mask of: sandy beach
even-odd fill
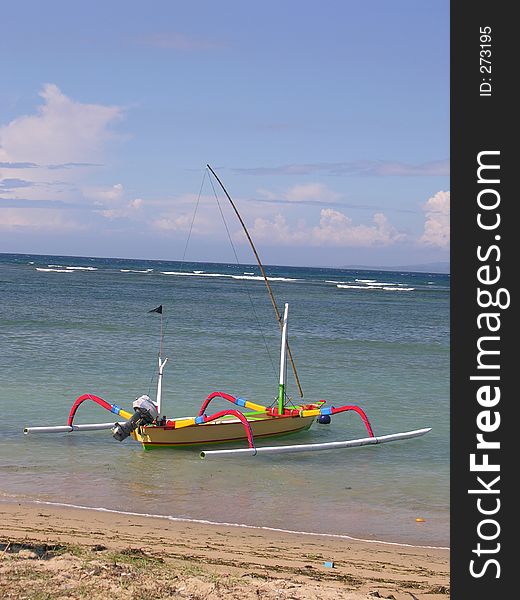
[[[44,600],[67,598],[97,600],[115,597],[125,599],[166,598],[215,599],[261,598],[270,599],[327,599],[364,600],[374,598],[432,600],[449,598],[449,550],[423,548],[229,526],[221,526],[13,501],[0,502],[0,597],[9,599]]]

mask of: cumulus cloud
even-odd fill
[[[320,210],[319,224],[313,227],[308,227],[301,219],[295,226],[291,226],[282,214],[277,214],[273,220],[262,218],[257,218],[251,231],[251,235],[256,239],[260,239],[278,244],[289,245],[333,246],[346,247],[365,247],[390,245],[405,240],[406,236],[398,231],[388,220],[383,213],[375,213],[371,224],[354,224],[353,220],[342,212],[329,208]]]
[[[216,235],[222,232],[222,217],[216,203],[214,195],[186,193],[175,197],[154,202],[155,216],[150,222],[150,226],[157,231],[164,232],[170,231],[175,232],[184,232],[188,233],[191,229],[193,234]]]
[[[82,103],[68,97],[54,83],[44,85],[39,95],[43,99],[34,114],[23,115],[0,127],[0,199],[8,191],[10,203],[20,200],[25,202],[24,207],[5,209],[0,207],[0,227],[37,228],[43,227],[61,229],[72,226],[72,216],[63,214],[60,208],[39,211],[34,203],[41,201],[49,206],[49,201],[56,201],[56,206],[74,203],[89,208],[85,201],[88,197],[83,194],[81,189],[92,168],[98,167],[107,143],[117,137],[112,126],[123,117],[122,107]],[[107,194],[118,195],[117,186]],[[49,180],[50,173],[59,180]]]
[[[139,209],[143,207],[144,201],[142,198],[137,198],[135,199],[130,201],[128,205],[131,209]]]
[[[189,231],[190,225],[193,219],[187,214],[183,214],[179,215],[163,216],[153,221],[152,225],[157,229],[165,231],[178,231],[185,232]]]
[[[151,227],[156,230],[162,232],[166,232],[191,233],[197,235],[214,235],[221,231],[222,223],[218,215],[214,213],[207,214],[203,214],[199,211],[194,220],[193,210],[189,211],[183,211],[181,207],[176,209],[163,213],[151,222]]]
[[[122,206],[115,208],[106,208],[98,212],[105,218],[110,220],[121,219],[125,218],[126,219],[137,216],[138,212],[142,205],[139,202],[140,198],[129,202]]]
[[[69,98],[55,85],[49,83],[44,86],[40,94],[44,102],[39,108],[36,115],[26,115],[15,119],[0,129],[0,160],[5,163],[35,163],[39,164],[54,163],[65,164],[87,162],[98,156],[103,144],[115,136],[109,127],[123,116],[121,107],[79,103]]]
[[[444,248],[448,247],[450,240],[450,191],[439,191],[432,197],[428,199],[423,208],[426,214],[423,234],[418,241],[422,244]]]
[[[303,223],[299,223],[297,227],[291,227],[287,222],[283,215],[277,213],[272,220],[260,217],[256,218],[253,226],[250,230],[251,236],[256,240],[268,242],[273,244],[290,245],[298,245],[304,243],[309,237],[309,232],[305,227]]]
[[[144,201],[142,198],[128,199],[125,194],[124,186],[120,183],[107,187],[86,188],[82,191],[85,197],[94,201],[97,213],[106,218],[111,220],[123,218],[129,218],[139,215],[139,211],[144,205]]]
[[[122,198],[124,192],[124,188],[122,184],[119,183],[107,188],[85,188],[83,191],[84,196],[91,199],[95,199],[96,203],[109,202],[117,201]]]
[[[389,222],[385,215],[379,212],[373,215],[373,224],[369,225],[360,224],[355,226],[352,219],[341,212],[329,208],[321,210],[319,226],[312,229],[313,238],[318,245],[353,246],[360,246],[389,245],[403,240],[405,236],[397,231]]]

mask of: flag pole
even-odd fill
[[[162,390],[162,383],[163,371],[166,364],[169,358],[162,360],[163,344],[163,307],[164,306],[160,305],[156,308],[147,312],[151,313],[154,312],[160,314],[160,344],[158,360],[158,378],[157,385],[156,402],[155,402],[159,416],[160,416],[161,412]]]

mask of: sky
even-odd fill
[[[449,262],[449,2],[445,0],[341,0],[182,1],[175,0],[86,2],[21,0],[1,4],[0,54],[0,252],[227,262],[235,261],[233,246],[241,263],[254,261],[240,226],[217,183],[209,177],[205,164],[211,164],[234,200],[265,264],[320,266],[398,266]]]

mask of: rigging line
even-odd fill
[[[184,261],[191,236],[194,223],[200,200],[205,179],[207,175],[207,169],[205,169],[200,188],[197,200],[192,219],[190,226],[189,231],[184,250],[182,258],[182,261]]]
[[[250,302],[252,310],[268,356],[274,373],[276,373],[276,369],[264,334],[261,325],[260,321],[256,312],[252,298],[246,283],[244,286]],[[237,265],[241,265],[234,245],[232,239],[227,223],[212,180],[209,178],[210,183],[213,190],[218,207],[234,254],[237,264]]]
[[[281,314],[279,310],[266,274],[254,244],[243,220],[235,204],[218,176],[214,171],[209,164],[207,166],[211,173],[215,178],[224,192],[230,203],[238,219],[241,224],[255,256],[269,294],[274,310],[280,326],[282,329]],[[287,343],[287,352],[291,365],[298,390],[301,399],[303,399],[303,391],[299,379],[295,364],[290,347]]]

